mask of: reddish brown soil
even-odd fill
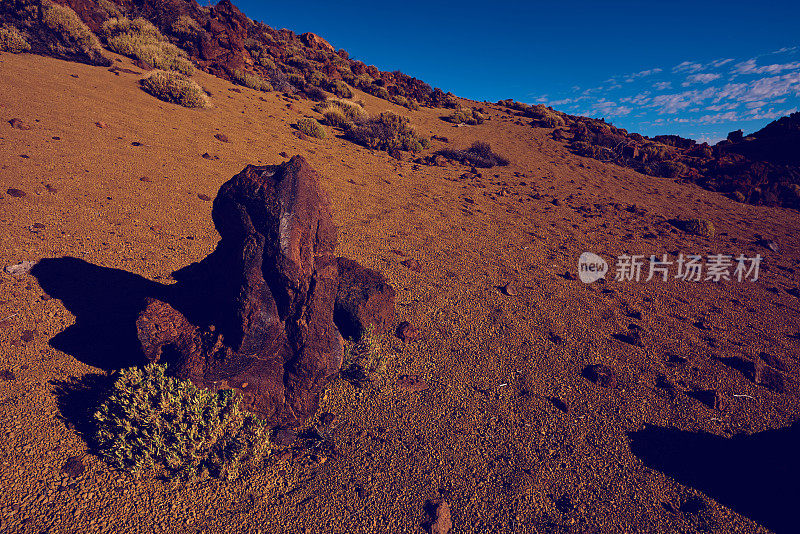
[[[421,532],[431,519],[426,503],[444,498],[450,505],[454,532],[791,532],[793,508],[784,484],[795,485],[797,439],[800,317],[796,295],[800,265],[797,211],[740,204],[715,193],[572,155],[544,129],[535,129],[486,104],[491,120],[480,126],[456,128],[440,119],[446,109],[409,111],[359,92],[370,114],[390,109],[408,116],[423,135],[445,135],[457,149],[483,139],[512,164],[464,177],[464,166],[431,167],[402,162],[331,135],[325,140],[296,139],[289,126],[302,116],[316,116],[310,103],[242,89],[200,72],[194,77],[212,93],[213,109],[191,110],[161,102],[137,88],[137,75],[35,56],[0,55],[0,267],[41,258],[78,258],[61,263],[59,294],[45,294],[35,276],[0,276],[0,532]],[[339,253],[385,273],[397,291],[398,315],[420,329],[414,341],[384,340],[392,355],[384,379],[361,390],[342,380],[332,382],[320,409],[337,415],[336,451],[275,453],[261,470],[234,482],[211,480],[183,486],[145,476],[135,479],[114,470],[92,453],[76,416],[79,398],[64,396],[65,383],[122,363],[107,328],[68,344],[58,335],[73,324],[105,313],[116,322],[115,305],[147,280],[170,284],[170,272],[211,253],[217,240],[206,199],[247,164],[275,164],[300,153],[321,173],[340,229]],[[763,269],[758,282],[614,282],[586,285],[575,279],[577,257],[588,250],[610,259],[620,254],[711,253],[763,255]],[[757,358],[785,370],[784,392],[758,385],[720,357]],[[679,217],[706,217],[718,228],[714,240],[685,234],[665,221]],[[599,362],[616,370],[617,388],[604,389],[582,377],[584,367]],[[721,410],[712,409],[691,394],[713,388],[726,400]],[[430,387],[406,393],[395,385],[402,375],[415,375]],[[72,479],[61,468],[71,456],[81,456],[86,470]],[[639,326],[643,347],[620,340],[632,323]],[[14,117],[32,125],[29,131],[10,127]],[[419,262],[418,272],[400,263],[412,257]],[[762,240],[777,242],[778,253],[757,243]],[[9,187],[26,192],[25,197],[6,194]]]

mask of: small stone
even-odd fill
[[[297,430],[290,428],[284,428],[282,427],[275,430],[273,439],[275,444],[279,446],[289,446],[296,440],[297,436]]]
[[[436,507],[434,513],[434,520],[430,528],[431,534],[448,534],[452,527],[451,515],[449,506],[446,501],[441,501]]]
[[[16,381],[16,377],[12,370],[7,369],[3,369],[5,370],[0,371],[0,380],[7,381]]]
[[[19,277],[29,273],[35,264],[34,262],[28,261],[23,261],[23,262],[13,265],[6,266],[4,270],[6,273],[16,277]]]
[[[81,456],[72,456],[64,463],[61,469],[62,472],[68,475],[72,478],[76,478],[83,474],[85,470],[85,467]]]
[[[34,331],[30,330],[26,330],[22,332],[21,336],[21,340],[26,343],[33,341],[35,333]]]
[[[690,396],[696,399],[711,409],[716,410],[724,410],[726,404],[722,395],[712,388],[708,390],[700,390],[687,393]]]
[[[225,143],[229,143],[230,141],[228,137],[224,134],[219,133],[214,135],[214,137],[218,140]]]
[[[45,187],[47,191],[51,193],[55,193],[58,192],[58,189],[49,184],[48,183]]]
[[[139,180],[143,182],[149,182],[147,183],[154,181],[150,178],[148,177],[140,177]]]
[[[417,272],[421,272],[421,266],[418,260],[414,259],[415,258],[411,258],[401,262],[401,264],[405,266],[411,270]]]
[[[398,326],[396,333],[397,337],[405,343],[412,341],[416,337],[418,332],[416,328],[412,324],[407,321],[402,321]]]
[[[208,153],[207,152],[202,154],[202,158],[207,159],[212,159],[212,156]]]
[[[518,295],[514,287],[511,283],[507,283],[509,284],[503,285],[501,289],[504,294],[508,296],[514,296]]]
[[[553,405],[561,411],[565,413],[569,413],[570,409],[569,405],[561,399],[557,397],[551,397],[550,400]]]
[[[398,389],[404,392],[409,392],[409,393],[427,390],[429,387],[428,383],[415,375],[401,375],[397,381],[397,385]]]
[[[594,364],[586,367],[582,373],[584,377],[604,388],[614,388],[617,384],[617,380],[615,371],[609,367],[603,364]]]
[[[207,195],[202,193],[198,193],[198,198],[203,201],[209,201],[212,199]]]
[[[6,191],[8,195],[12,197],[21,198],[26,196],[26,192],[22,190],[15,188],[10,188]]]
[[[14,118],[8,121],[12,128],[23,130],[30,130],[31,126],[27,123],[18,118]]]
[[[107,123],[106,123],[103,121],[97,121],[96,124],[97,127],[102,129],[108,127]]]
[[[143,146],[143,143],[136,141],[135,141],[130,144],[135,147]]]

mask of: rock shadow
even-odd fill
[[[706,433],[694,433],[676,429],[648,425],[642,430],[628,433],[632,452],[650,468],[661,471],[681,483],[696,488],[717,501],[779,534],[796,532],[797,524],[795,509],[797,501],[796,482],[800,473],[800,422],[785,428],[761,432],[751,435],[726,438]]]

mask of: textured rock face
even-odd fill
[[[384,334],[390,330],[395,320],[395,292],[382,273],[362,266],[356,262],[340,256],[337,260],[339,273],[339,282],[335,308],[336,320],[343,335],[356,337],[369,327],[373,328],[375,334]]]
[[[152,361],[169,360],[177,375],[209,389],[232,387],[242,392],[246,407],[276,424],[295,425],[314,413],[322,386],[341,367],[342,355],[341,337],[334,322],[334,306],[338,285],[338,269],[335,255],[336,235],[327,198],[318,185],[317,174],[302,157],[298,156],[279,166],[249,166],[222,186],[214,202],[212,217],[222,238],[213,255],[179,273],[172,302],[182,303],[193,322],[164,302],[150,299],[137,321],[138,335],[146,356]]]

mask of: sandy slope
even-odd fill
[[[787,455],[799,443],[793,426],[800,408],[795,386],[782,395],[760,386],[713,357],[777,355],[791,376],[800,377],[800,301],[785,290],[797,287],[800,252],[797,212],[739,204],[701,189],[572,155],[544,129],[534,129],[495,106],[488,106],[492,120],[481,126],[456,128],[438,119],[446,110],[403,111],[424,134],[446,135],[457,148],[485,139],[513,164],[463,179],[464,166],[432,167],[394,160],[331,135],[327,140],[298,140],[288,127],[302,115],[314,116],[310,103],[242,89],[199,72],[195,78],[212,93],[213,109],[190,110],[158,101],[137,88],[138,76],[35,56],[0,55],[0,266],[44,258],[77,258],[55,263],[49,296],[34,276],[0,275],[0,372],[0,452],[0,532],[422,532],[426,500],[444,497],[451,504],[455,532],[736,532],[791,531],[781,483],[746,474],[795,468]],[[88,452],[75,412],[82,398],[66,386],[72,379],[129,363],[115,348],[116,335],[131,334],[117,305],[152,282],[169,283],[170,272],[210,253],[218,238],[210,219],[211,202],[201,200],[248,163],[281,163],[280,153],[304,155],[322,175],[340,228],[340,253],[385,272],[398,292],[398,314],[420,327],[421,339],[405,347],[395,340],[387,379],[382,386],[359,390],[340,380],[331,384],[322,409],[338,415],[337,454],[312,457],[308,451],[294,451],[294,459],[271,460],[262,472],[235,482],[208,481],[186,487],[117,473],[91,454],[85,455],[86,472],[73,480],[60,471],[67,458]],[[626,282],[586,285],[562,275],[576,272],[577,256],[588,249],[611,259],[621,253],[759,253],[765,257],[760,281],[754,283]],[[628,434],[647,425],[666,427],[646,450],[690,448],[684,466],[651,469],[632,451]],[[665,220],[690,215],[712,219],[720,235],[712,240],[686,235]],[[581,369],[596,362],[617,368],[621,387],[605,390],[581,377]],[[714,411],[684,392],[715,388],[730,400],[727,410]],[[429,390],[409,395],[394,388],[396,376],[418,373],[432,384]],[[627,332],[631,323],[641,326],[644,348],[613,338]],[[370,113],[399,107],[360,93]],[[703,475],[720,459],[731,478]],[[30,131],[12,129],[6,121],[17,117],[33,125]],[[76,321],[92,327],[51,340]],[[409,256],[421,261],[421,273],[400,265]],[[761,237],[778,243],[778,254],[756,243]],[[496,290],[510,281],[517,289],[514,297]],[[571,407],[565,414],[548,399],[555,396]],[[4,193],[9,187],[26,191],[21,199]],[[746,445],[726,438],[754,434]],[[785,429],[765,442],[768,429]],[[229,136],[230,144],[213,138],[217,132]]]

